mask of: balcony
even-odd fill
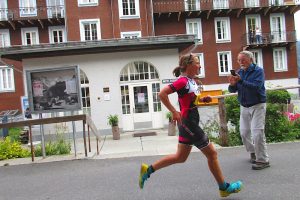
[[[17,24],[23,26],[29,25],[33,25],[36,23],[40,24],[43,28],[44,27],[44,23],[49,23],[55,25],[65,24],[63,19],[65,16],[65,7],[64,5],[60,5],[58,6],[36,7],[25,7],[6,9],[8,8],[0,8],[0,28],[6,28],[10,26],[15,30]]]
[[[272,31],[274,32],[265,32],[258,36],[250,34],[249,33],[245,34],[242,40],[245,48],[260,48],[268,46],[273,46],[271,47],[280,46],[286,46],[291,43],[295,43],[296,41],[296,32],[294,31],[280,31],[282,32],[276,31]]]
[[[238,18],[240,14],[245,13],[249,14],[254,13],[263,12],[265,15],[269,12],[273,12],[278,11],[282,12],[289,8],[291,14],[295,12],[299,9],[300,0],[153,0],[153,10],[155,14],[159,14],[159,16],[164,13],[170,16],[170,14],[175,13],[187,13],[190,15],[194,13],[199,16],[202,13],[206,13],[207,18],[212,14],[220,15],[220,13],[224,14],[228,14],[235,13]]]

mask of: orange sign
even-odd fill
[[[194,104],[198,106],[202,106],[217,105],[218,103],[218,98],[213,98],[215,96],[222,95],[223,93],[223,91],[221,90],[208,90],[206,91],[202,91],[200,95],[197,95],[197,97],[194,103],[196,103]],[[211,96],[212,98],[212,101],[209,103],[200,102],[199,99],[206,96]]]

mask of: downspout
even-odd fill
[[[66,35],[65,33],[66,41],[67,43],[68,41],[68,33],[67,18],[67,11],[66,6],[67,8],[66,3],[67,0],[64,0],[64,10],[65,14],[64,19],[65,27],[65,31]]]
[[[154,26],[154,18],[153,5],[153,0],[150,0],[151,5],[151,9],[152,23],[152,36],[155,36],[155,32],[154,29],[155,31]]]
[[[111,16],[112,24],[113,38],[115,39],[114,25],[114,19],[112,7],[113,5],[113,1],[111,0]]]

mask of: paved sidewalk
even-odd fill
[[[91,147],[91,152],[89,152],[88,138],[87,143],[88,158],[93,159],[122,158],[126,157],[149,156],[160,155],[164,155],[176,152],[178,141],[178,136],[168,136],[166,129],[160,129],[158,130],[148,130],[143,132],[155,132],[158,134],[154,136],[133,137],[134,132],[126,133],[122,133],[120,140],[113,140],[111,135],[103,136],[99,144],[100,155],[97,155],[96,141],[95,137],[91,137],[90,141]],[[40,157],[35,157],[34,163],[41,163],[57,161],[66,160],[82,159],[86,159],[84,151],[84,143],[82,138],[76,138],[76,158],[74,147],[73,140],[71,140],[71,144],[72,150],[70,155],[48,156],[44,158]],[[23,158],[6,160],[0,161],[0,167],[6,165],[32,164],[31,157],[27,158]],[[191,151],[198,151],[195,147]]]

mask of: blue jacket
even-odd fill
[[[240,74],[241,80],[234,86],[229,86],[228,89],[230,93],[238,92],[238,100],[242,106],[249,107],[250,107],[259,103],[265,103],[266,101],[266,94],[264,82],[265,82],[264,73],[263,69],[259,67],[254,64],[251,64],[247,70],[240,69],[238,72],[239,76]]]

